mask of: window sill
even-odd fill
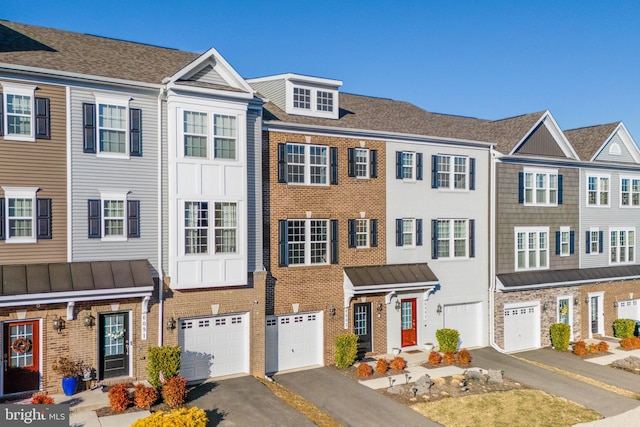
[[[124,242],[128,241],[128,238],[123,236],[106,236],[101,238],[101,241],[106,242]]]
[[[11,244],[30,244],[37,243],[37,239],[35,238],[7,238],[4,243]]]
[[[31,136],[14,135],[10,135],[4,134],[3,137],[5,141],[9,141],[30,142],[35,142],[35,137]]]
[[[96,157],[101,158],[121,159],[128,160],[131,158],[128,154],[118,153],[114,153],[100,152],[96,154]]]

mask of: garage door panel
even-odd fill
[[[539,305],[528,305],[526,306],[505,306],[504,313],[504,346],[506,351],[516,351],[540,347],[540,318]]]
[[[181,375],[189,380],[193,380],[248,372],[249,348],[248,341],[249,327],[246,313],[237,315],[218,316],[202,319],[184,319],[180,321],[179,342],[182,349]]]
[[[466,303],[462,304],[445,305],[444,310],[444,322],[445,328],[454,329],[458,331],[460,335],[460,348],[469,348],[478,347],[483,345],[482,338],[482,308],[480,303]]]
[[[322,325],[321,316],[316,313],[301,313],[293,315],[275,316],[267,319],[266,338],[266,372],[274,372],[322,364]]]

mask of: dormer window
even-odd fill
[[[337,86],[335,88],[324,79],[307,78],[309,80],[292,81],[290,80],[286,82],[286,111],[288,114],[301,115],[312,117],[335,119],[339,119],[339,98]]]
[[[297,87],[293,87],[293,104],[294,108],[298,108],[310,110],[311,108],[311,90]]]
[[[333,93],[325,91],[317,91],[317,111],[324,111],[333,112]]]

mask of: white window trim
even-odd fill
[[[241,142],[244,137],[240,127],[244,125],[241,116],[235,111],[218,109],[204,109],[200,107],[177,109],[178,124],[177,129],[179,142],[176,146],[177,152],[177,157],[182,160],[190,162],[200,162],[204,161],[213,162],[238,162],[241,154]],[[206,121],[207,126],[206,141],[207,157],[189,156],[185,155],[185,135],[192,135],[184,131],[184,118],[185,112],[204,114],[207,116]],[[221,139],[234,139],[235,143],[235,159],[215,158],[215,116],[227,116],[235,118],[235,138],[220,136]]]
[[[38,187],[2,187],[4,192],[5,202],[5,242],[13,244],[16,243],[34,243],[37,241],[36,234],[36,229],[37,225],[36,220],[36,211],[37,207],[36,194],[39,189]],[[10,218],[8,213],[9,211],[9,199],[16,199],[14,198],[28,199],[32,199],[32,215],[31,220],[32,224],[31,231],[31,236],[26,236],[10,237]]]
[[[636,244],[637,240],[636,229],[635,227],[609,227],[608,239],[609,249],[607,253],[609,265],[627,265],[635,263],[636,255]],[[619,231],[623,231],[627,232],[627,241],[632,244],[627,244],[625,248],[633,247],[633,257],[630,261],[617,261],[615,262],[611,261],[611,232],[618,232],[618,236],[617,241],[619,241]],[[633,232],[634,236],[633,242],[628,241],[628,232]],[[615,257],[619,260],[620,254],[619,250],[620,246],[616,245],[617,250],[616,254],[618,255]]]
[[[325,145],[298,143],[286,143],[286,147],[290,146],[300,146],[304,147],[304,182],[290,182],[288,178],[288,167],[286,172],[287,176],[287,185],[321,186],[329,186],[331,179],[330,175],[331,171],[330,169],[331,163],[330,157],[331,157],[330,147]],[[311,183],[311,147],[319,147],[326,150],[326,163],[324,166],[326,169],[326,183]],[[288,156],[288,150],[285,150],[285,156]],[[313,166],[319,166],[318,164]]]
[[[599,237],[600,229],[597,227],[592,227],[589,229],[590,237],[590,243],[592,246],[594,241],[592,237],[595,232],[598,237],[599,238],[595,241],[597,242],[596,249],[595,251],[591,250],[593,249],[591,246],[590,251],[591,252],[587,255],[598,255],[600,254],[599,250],[600,244]]]
[[[101,198],[101,225],[101,241],[128,241],[128,222],[127,199],[129,191],[123,190],[99,190]],[[123,236],[106,236],[104,208],[105,204],[105,201],[123,201]]]
[[[610,207],[611,203],[612,188],[612,184],[611,175],[609,174],[591,173],[587,173],[586,177],[585,196],[585,202],[587,207]],[[607,178],[609,183],[608,195],[608,204],[600,204],[600,196],[601,192],[600,185],[600,178]],[[597,192],[596,200],[596,204],[589,204],[589,178],[593,178],[591,177],[597,178],[596,183],[596,194]]]
[[[545,270],[549,269],[550,252],[549,227],[514,227],[514,265],[515,271],[524,271]],[[539,253],[540,249],[539,244],[539,237],[540,233],[546,233],[547,237],[546,241],[547,245],[546,249],[547,253],[546,260],[546,267],[531,267],[527,266],[523,268],[518,268],[518,233],[524,233],[527,237],[525,240],[525,264],[528,264],[529,247],[528,246],[528,234],[533,232],[537,233],[536,244],[535,250],[537,254],[536,258],[539,263]]]
[[[559,177],[558,169],[530,168],[523,168],[524,176],[524,180],[523,184],[524,188],[524,206],[544,206],[553,207],[558,206],[559,184],[558,175]],[[541,203],[537,202],[537,186],[536,174],[542,174],[546,175],[546,182],[547,184],[545,190],[546,195],[545,197],[546,203]],[[533,174],[532,201],[527,203],[526,199],[526,174]],[[551,175],[556,175],[556,195],[555,202],[549,202],[550,198],[550,179]]]
[[[416,248],[417,233],[416,218],[402,218],[402,224],[403,243],[402,248],[411,249]],[[405,244],[404,241],[404,235],[409,233],[404,232],[404,221],[411,221],[412,223],[412,232],[411,230],[412,238],[412,243],[410,244]]]
[[[446,239],[441,238],[438,233],[438,244],[440,240],[447,240],[449,243],[449,256],[441,256],[438,252],[438,260],[464,260],[469,259],[469,240],[470,236],[469,223],[469,219],[461,218],[439,218],[435,221],[449,221],[449,237]],[[465,243],[465,256],[455,256],[455,241],[460,239],[455,239],[455,221],[465,221],[465,230],[466,234],[464,239]]]
[[[438,158],[446,157],[450,159],[449,162],[449,169],[448,173],[449,177],[449,186],[440,186],[438,181],[438,190],[442,191],[469,192],[470,190],[470,157],[462,155],[442,154],[437,154]],[[455,188],[455,158],[460,158],[465,159],[465,188]],[[436,172],[437,175],[444,172]]]
[[[38,86],[12,83],[2,82],[2,99],[0,100],[3,104],[3,128],[5,131],[3,136],[5,140],[10,140],[31,142],[35,142],[35,91]],[[29,96],[31,100],[31,118],[30,135],[18,135],[9,133],[8,120],[7,95],[14,95]]]
[[[560,236],[560,252],[559,256],[564,257],[570,256],[570,250],[571,252],[570,243],[570,227],[566,226],[562,226],[559,228]],[[565,254],[563,251],[563,234],[565,234],[566,232],[567,240],[567,251]]]
[[[371,161],[370,158],[371,152],[370,154],[370,149],[362,147],[356,147],[354,153],[354,162],[355,174],[357,179],[370,179],[370,165]],[[363,164],[357,162],[357,157],[358,159],[357,153],[359,149],[366,152],[365,160],[364,165],[365,163],[365,172],[364,176],[359,176],[357,172],[358,170],[358,164]]]
[[[329,219],[321,218],[307,218],[303,219],[297,218],[291,218],[286,221],[303,221],[305,226],[304,255],[304,263],[291,264],[288,259],[287,267],[293,267],[316,266],[329,265],[331,257],[331,222]],[[311,263],[311,221],[324,221],[326,224],[327,235],[325,240],[326,244],[326,258],[324,262],[318,263]],[[291,243],[287,237],[287,247]]]
[[[189,259],[220,257],[234,257],[242,253],[241,228],[241,208],[242,210],[241,202],[237,200],[211,199],[194,197],[194,198],[183,199],[179,200],[180,211],[179,218],[179,236],[180,238],[179,243],[180,247],[179,252],[179,256]],[[207,238],[207,253],[186,253],[185,242],[186,242],[185,221],[185,203],[192,202],[199,203],[206,202],[208,205],[207,211],[208,215]],[[216,252],[215,233],[216,229],[229,229],[232,227],[215,227],[215,207],[216,203],[232,203],[236,205],[236,225],[234,228],[236,235],[236,250],[233,252]]]
[[[338,90],[329,87],[321,86],[315,86],[299,82],[293,82],[287,79],[286,84],[286,113],[288,114],[335,119],[339,119],[339,94]],[[308,90],[310,91],[310,109],[294,107],[294,87],[296,88]],[[318,91],[327,92],[332,94],[333,104],[333,111],[328,111],[318,110],[317,105],[318,95]]]
[[[632,205],[633,193],[632,188],[633,180],[640,180],[640,176],[636,175],[624,175],[620,177],[619,200],[619,207],[625,209],[636,209],[640,208],[640,204],[636,205]],[[629,195],[630,205],[623,205],[622,201],[623,197],[622,186],[622,181],[626,179],[629,180]],[[611,189],[611,180],[610,182],[610,191]]]
[[[96,156],[99,157],[109,158],[128,159],[130,158],[130,108],[129,104],[131,99],[130,97],[112,95],[100,94],[94,93],[96,109],[95,107],[96,115]],[[117,153],[101,151],[100,130],[100,105],[112,105],[114,106],[125,107],[125,125],[124,129],[125,137],[125,153]]]
[[[370,235],[371,231],[370,226],[370,220],[366,218],[356,218],[355,221],[355,231],[354,229],[355,234],[356,248],[369,248],[370,246]],[[366,229],[364,233],[358,233],[358,226],[357,226],[359,221],[364,221],[366,225]],[[366,238],[366,244],[364,245],[358,245],[358,234],[365,234]]]
[[[412,166],[411,164],[412,176],[409,178],[405,178],[404,175],[404,162],[402,162],[403,176],[402,181],[405,182],[416,182],[417,180],[417,156],[416,152],[410,151],[401,151],[402,154],[404,159],[404,154],[411,154],[412,158]]]

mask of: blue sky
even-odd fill
[[[118,0],[99,2],[72,0],[3,1],[0,19],[158,45],[200,53],[214,46],[243,77],[254,77],[289,72],[343,80],[342,91],[407,101],[433,112],[496,119],[549,109],[563,130],[621,120],[640,144],[640,2],[634,1],[429,1],[304,1],[241,1],[193,0],[186,2]]]

